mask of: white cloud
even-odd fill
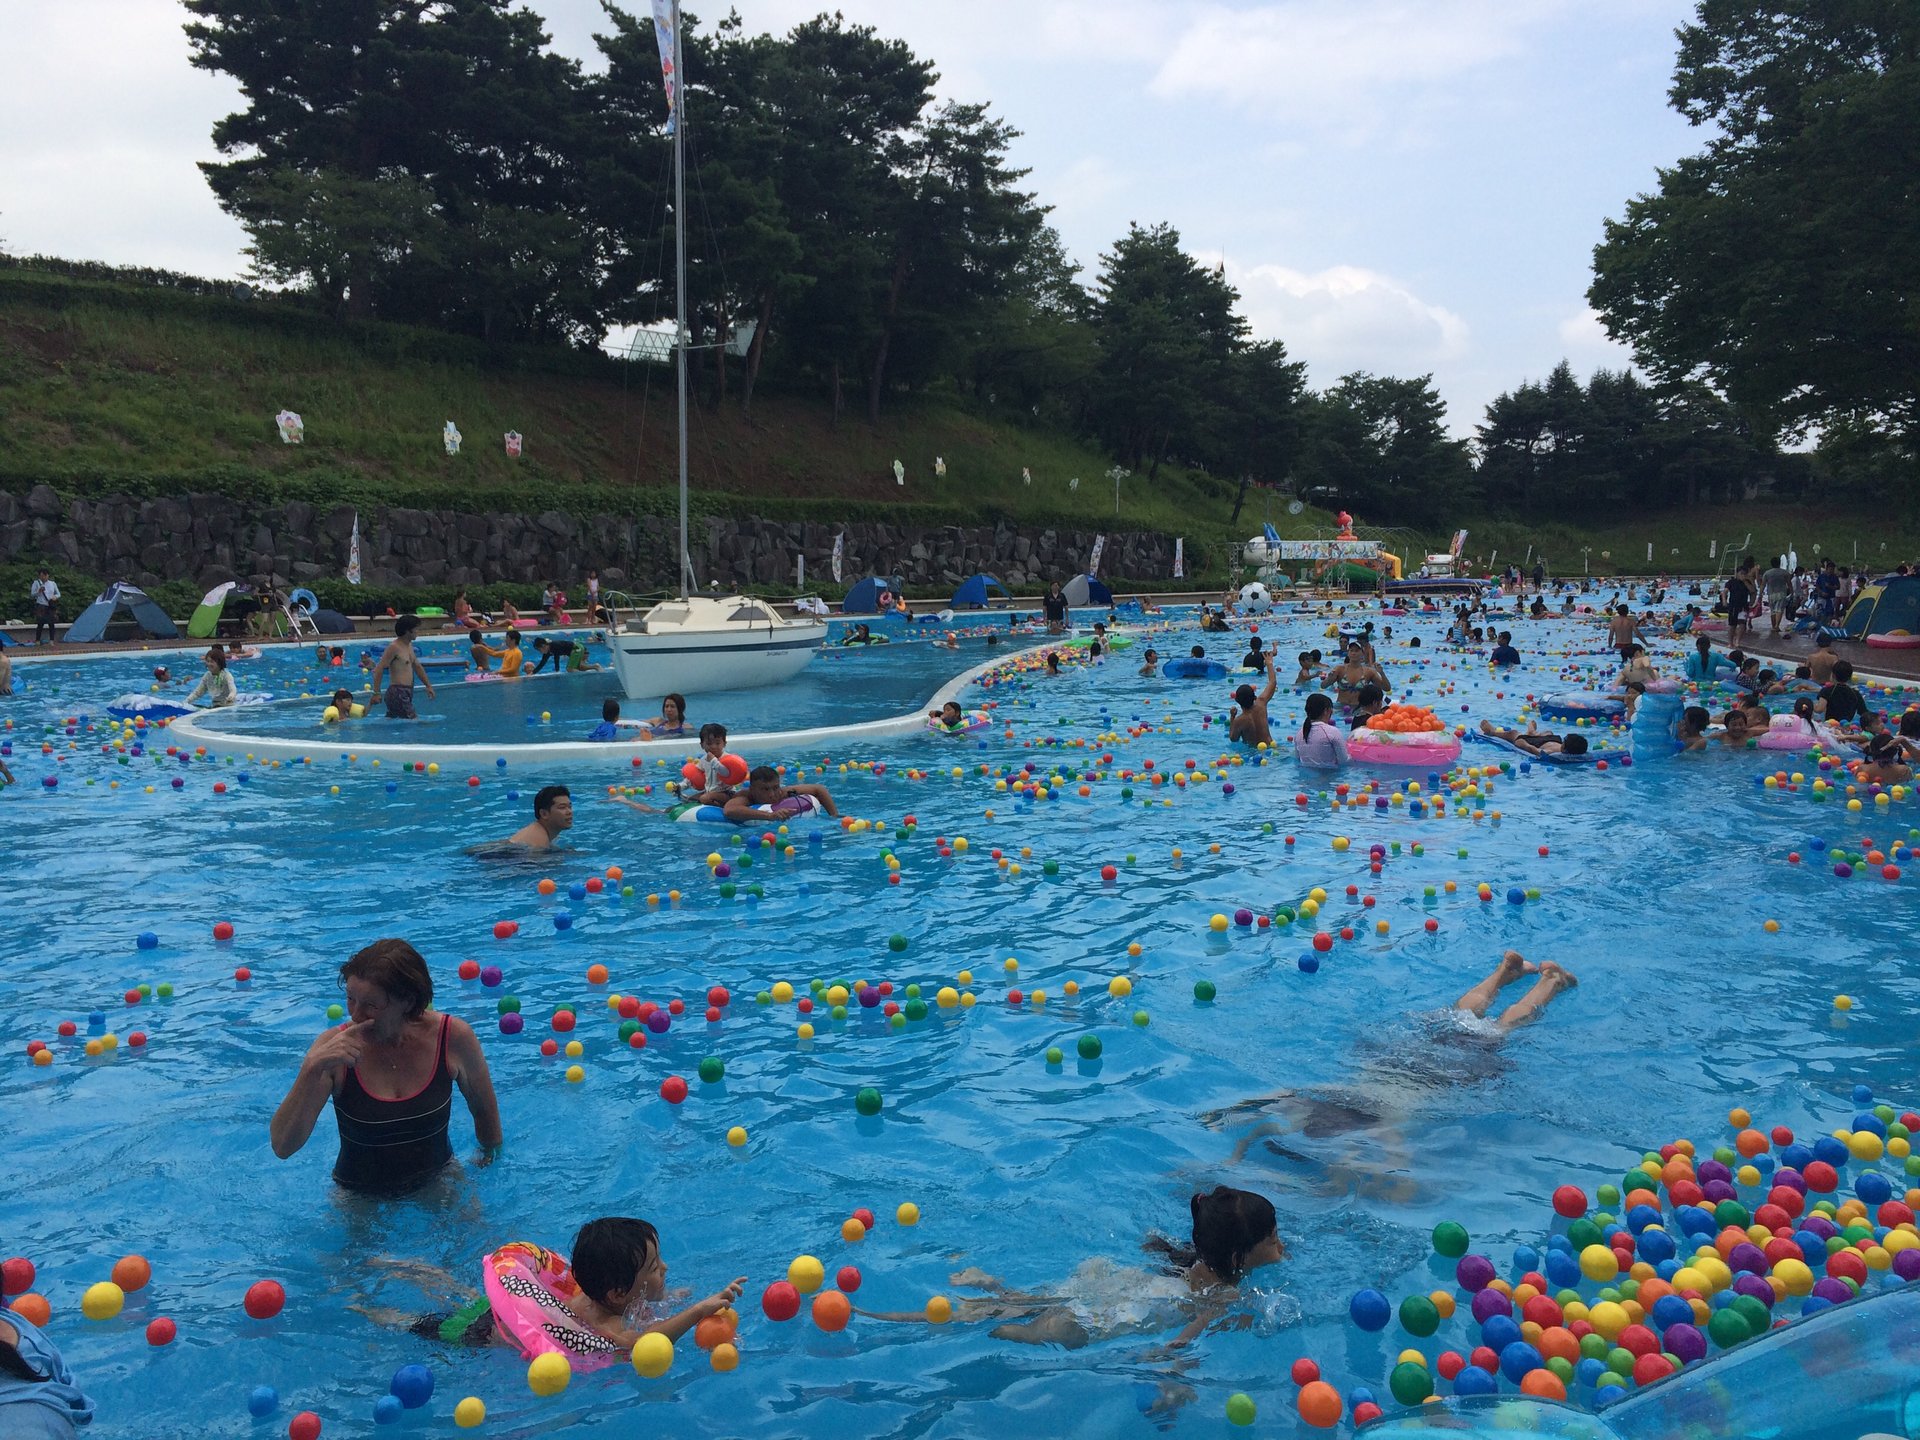
[[[1239,265],[1227,262],[1227,276],[1242,295],[1242,308],[1257,338],[1282,339],[1292,357],[1307,362],[1314,382],[1322,385],[1360,368],[1379,374],[1417,375],[1465,357],[1470,349],[1470,327],[1458,314],[1425,300],[1394,278],[1359,266],[1339,265],[1309,273],[1274,264]],[[1201,257],[1208,264],[1218,257]]]
[[[1251,9],[1208,6],[1174,41],[1149,86],[1158,97],[1198,102],[1219,101],[1319,128],[1363,134],[1389,120],[1404,124],[1407,103],[1442,85],[1457,86],[1474,72],[1524,52],[1529,30],[1560,7],[1552,0],[1288,0]]]
[[[1557,331],[1566,358],[1577,373],[1585,373],[1597,368],[1622,368],[1632,362],[1631,348],[1613,340],[1607,334],[1598,312],[1590,307],[1585,307],[1560,321]]]

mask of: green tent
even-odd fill
[[[234,593],[251,594],[250,588],[235,582],[225,582],[209,591],[194,612],[187,628],[188,637],[208,639],[215,637],[229,595]]]

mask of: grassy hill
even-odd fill
[[[483,346],[460,337],[384,324],[344,326],[286,301],[0,263],[0,488],[20,493],[39,482],[69,494],[223,492],[241,497],[511,511],[667,513],[674,502],[674,399],[670,369],[587,354]],[[1324,533],[1330,517],[1317,510],[1289,518],[1260,491],[1232,526],[1233,482],[1172,468],[1122,481],[1117,515],[1108,459],[1075,439],[946,402],[898,402],[876,430],[852,415],[835,424],[817,398],[763,394],[749,426],[733,402],[693,411],[690,452],[696,511],[777,519],[1149,529],[1187,537],[1195,584],[1227,580],[1227,543],[1254,534],[1269,515],[1285,535]],[[1517,560],[1542,551],[1554,573],[1716,572],[1728,544],[1827,555],[1871,567],[1920,554],[1920,536],[1848,510],[1747,506],[1669,512],[1587,529],[1459,516],[1472,532],[1469,555]],[[272,416],[285,406],[305,417],[306,443],[292,448],[278,441]],[[458,457],[444,454],[440,428],[452,418],[466,439]],[[1445,537],[1398,535],[1393,546],[1409,558]],[[525,435],[524,457],[508,460],[501,438],[510,429]],[[26,582],[0,565],[0,590]],[[891,475],[896,457],[908,468],[904,488]]]

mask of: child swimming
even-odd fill
[[[1082,1262],[1055,1295],[1020,1293],[975,1268],[953,1273],[951,1283],[984,1291],[984,1298],[964,1298],[953,1313],[956,1321],[1002,1320],[991,1332],[994,1338],[1024,1344],[1057,1345],[1070,1350],[1130,1333],[1154,1333],[1182,1325],[1170,1348],[1186,1345],[1227,1314],[1239,1296],[1239,1285],[1251,1272],[1287,1258],[1272,1203],[1258,1193],[1223,1186],[1191,1196],[1191,1237],[1184,1243],[1153,1233],[1142,1242],[1142,1251],[1162,1257],[1157,1271],[1120,1265],[1099,1256]],[[924,1312],[871,1312],[855,1309],[855,1314],[886,1321],[925,1322]]]

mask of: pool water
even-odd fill
[[[1856,1083],[1910,1105],[1919,918],[1908,878],[1838,877],[1813,846],[1890,850],[1920,822],[1913,801],[1818,799],[1783,755],[1729,751],[1596,769],[1517,767],[1457,814],[1388,798],[1417,772],[1306,772],[1288,750],[1223,757],[1227,684],[1140,678],[1138,647],[1048,680],[1023,670],[968,693],[996,719],[982,734],[796,748],[748,756],[803,768],[869,829],[802,821],[771,847],[754,831],[661,823],[600,798],[624,760],[425,775],[343,759],[319,734],[309,765],[167,756],[164,731],[127,741],[76,718],[134,686],[150,658],[20,664],[0,721],[18,785],[0,794],[0,883],[8,897],[0,996],[9,1183],[0,1188],[0,1251],[34,1259],[57,1341],[110,1432],[156,1437],[278,1435],[297,1409],[360,1435],[398,1365],[428,1364],[437,1393],[397,1428],[446,1432],[460,1397],[481,1396],[495,1437],[580,1425],[619,1435],[1220,1434],[1229,1395],[1253,1396],[1263,1434],[1295,1431],[1289,1365],[1308,1355],[1342,1392],[1383,1386],[1398,1349],[1463,1345],[1466,1307],[1429,1341],[1349,1325],[1351,1294],[1433,1289],[1432,1225],[1455,1218],[1495,1255],[1541,1235],[1556,1185],[1598,1186],[1674,1135],[1724,1137],[1729,1107],[1815,1134],[1846,1124]],[[380,935],[408,937],[432,964],[440,1006],[479,1030],[504,1110],[506,1156],[479,1168],[463,1106],[454,1107],[459,1170],[421,1198],[369,1204],[331,1188],[332,1120],[289,1162],[271,1156],[266,1123],[338,992],[338,963]],[[370,1321],[353,1308],[445,1309],[386,1261],[424,1261],[475,1285],[482,1254],[513,1238],[564,1248],[584,1219],[639,1214],[659,1225],[673,1284],[703,1295],[744,1274],[739,1370],[714,1374],[689,1336],[661,1381],[615,1366],[539,1400],[511,1350],[453,1351]],[[1170,1332],[1118,1334],[1077,1352],[992,1339],[985,1324],[770,1323],[757,1299],[798,1254],[861,1270],[860,1307],[917,1312],[967,1266],[1046,1294],[1094,1260],[1132,1267],[1149,1232],[1184,1235],[1190,1194],[1223,1182],[1272,1198],[1290,1258],[1250,1277],[1234,1320],[1168,1359]],[[1513,625],[1528,665],[1506,676],[1438,643],[1442,620],[1402,618],[1380,653],[1398,694],[1469,726],[1612,672],[1594,621]],[[1509,948],[1568,967],[1581,983],[1503,1045],[1477,1043],[1443,1012]],[[817,665],[835,713],[894,713],[898,672],[907,706],[979,656],[908,645]],[[957,987],[978,1000],[893,1028],[876,1008],[807,1017],[756,994],[816,979]],[[578,813],[564,852],[501,863],[465,853],[524,824],[534,788],[569,783]],[[150,1259],[155,1279],[111,1322],[83,1321],[79,1296],[130,1251]],[[643,1051],[619,1043],[609,994],[687,1003]],[[556,727],[589,724],[605,679],[539,682]],[[577,1006],[583,1081],[538,1051],[560,1004]],[[1327,643],[1325,617],[1278,614],[1259,623],[1282,656]],[[1212,916],[1295,906],[1316,886],[1330,897],[1315,920],[1213,930]],[[1164,655],[1198,644],[1236,660],[1245,640],[1170,626],[1149,636]],[[277,1320],[246,1320],[240,1298],[262,1276],[287,1287]],[[266,1383],[281,1396],[276,1420],[248,1416],[247,1392]],[[504,969],[498,990],[456,978],[466,958]],[[486,738],[532,737],[518,698]],[[1302,695],[1281,689],[1273,729],[1298,731]],[[1039,800],[1003,788],[1026,766],[1052,782]],[[120,1045],[85,1058],[92,1011]],[[863,1205],[880,1221],[858,1244],[840,1226]],[[499,1032],[500,997],[517,998],[526,1032]],[[149,1348],[143,1324],[172,1317],[180,1338]],[[702,1020],[711,986],[732,992],[720,1021]],[[861,1087],[884,1096],[877,1118],[855,1114]],[[141,983],[173,986],[171,998],[123,999]],[[660,1097],[669,1075],[689,1082],[684,1105]],[[1320,957],[1309,934],[1354,930]],[[27,1041],[50,1042],[54,1064],[29,1063]],[[1516,758],[1469,744],[1469,764]],[[275,686],[309,682],[270,659]],[[616,865],[624,880],[573,897]]]

